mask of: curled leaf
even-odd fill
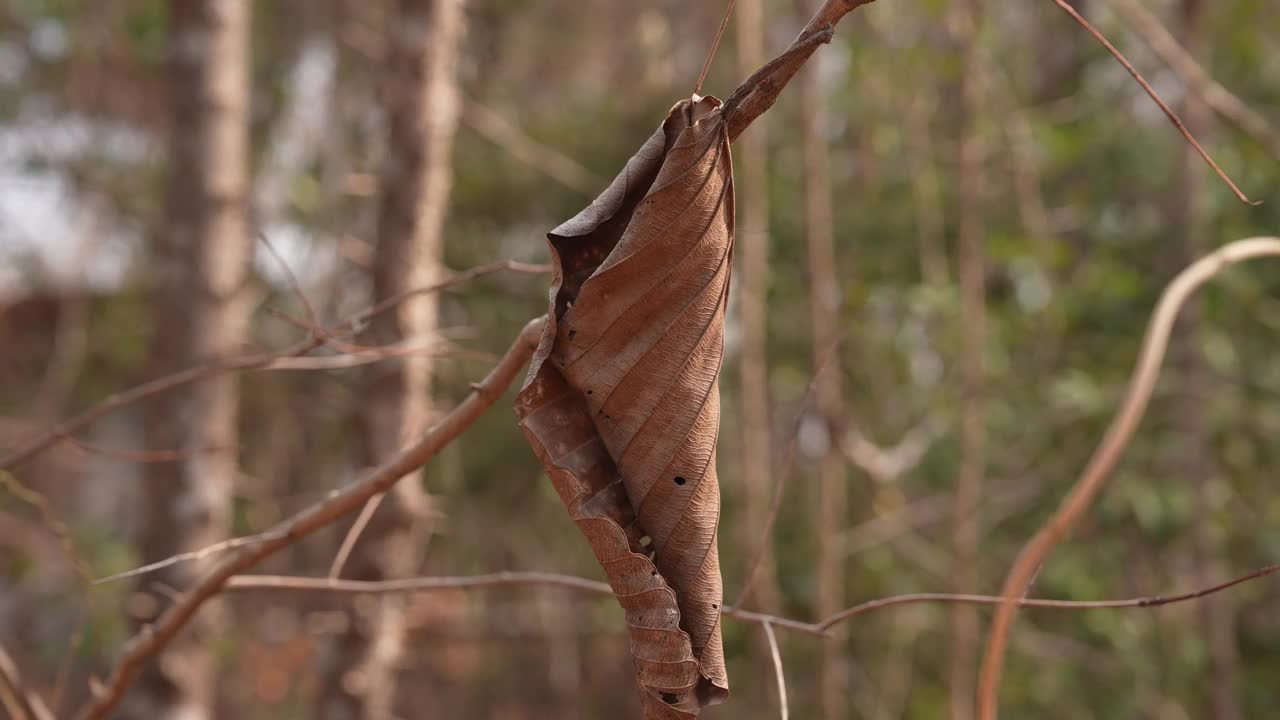
[[[718,99],[696,97],[680,102],[605,191],[589,207],[548,234],[556,270],[551,292],[551,311],[525,385],[515,401],[520,424],[576,524],[588,540],[626,614],[646,719],[695,717],[703,706],[723,701],[728,693],[719,621],[722,590],[716,541],[720,501],[715,464],[719,417],[718,379],[724,348],[724,321],[733,246],[734,194],[728,132]]]

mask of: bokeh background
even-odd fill
[[[771,112],[737,144],[739,250],[727,331],[719,469],[724,497],[719,541],[728,603],[741,588],[775,483],[788,480],[752,605],[803,620],[883,595],[932,591],[996,592],[1012,559],[1082,470],[1123,394],[1150,313],[1164,285],[1195,256],[1234,239],[1280,231],[1280,15],[1269,0],[1078,0],[1075,4],[1125,51],[1259,207],[1239,203],[1107,52],[1051,2],[881,0],[850,15]],[[724,9],[724,2],[519,0],[350,0],[7,0],[0,8],[0,451],[10,451],[115,392],[195,364],[285,347],[306,335],[290,318],[308,317],[282,266],[289,266],[321,322],[339,321],[394,289],[499,260],[546,262],[544,233],[590,201],[695,81]],[[210,560],[84,589],[83,578],[105,576],[225,537],[258,532],[338,488],[466,394],[527,321],[545,310],[547,276],[497,272],[413,304],[352,342],[412,341],[432,355],[345,368],[231,373],[116,410],[17,468],[0,494],[0,644],[60,717],[85,701],[128,637]],[[614,600],[555,587],[444,591],[397,600],[317,594],[237,593],[216,604],[132,692],[120,717],[315,718],[639,718],[622,616]],[[1065,600],[1128,597],[1195,589],[1279,560],[1280,266],[1263,261],[1217,278],[1186,311],[1143,426],[1093,513],[1041,569],[1032,593]],[[1155,609],[1022,612],[1009,654],[1001,703],[1006,718],[1264,718],[1280,706],[1280,585],[1266,578],[1200,602]],[[534,570],[603,577],[515,425],[508,396],[405,485],[353,552],[344,578]],[[988,611],[916,604],[859,617],[831,642],[779,629],[793,718],[965,718]],[[721,96],[799,32],[811,4],[740,0],[703,91]],[[733,699],[707,718],[777,718],[773,670],[760,626],[725,621]],[[1215,112],[1153,48],[1152,18],[1269,128],[1270,140]],[[350,520],[268,560],[262,572],[324,577]],[[79,569],[45,514],[13,493],[15,480],[44,496],[84,567]],[[831,372],[805,401],[815,366],[828,354]]]

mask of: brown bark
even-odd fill
[[[769,385],[767,355],[767,301],[769,277],[769,230],[766,121],[763,117],[740,137],[737,164],[742,200],[736,244],[741,261],[739,276],[739,319],[742,329],[740,379],[742,445],[741,468],[745,510],[742,517],[741,538],[742,548],[756,548],[762,541],[758,534],[766,522],[772,486],[771,441],[769,421]],[[765,63],[764,0],[740,0],[737,6],[738,65],[743,77],[748,76]],[[757,606],[767,612],[779,610],[779,596],[769,539],[763,539],[764,545],[760,555],[756,591]]]
[[[827,124],[828,105],[820,80],[822,56],[815,56],[801,75],[800,107],[805,185],[805,225],[808,253],[812,342],[815,369],[832,349],[838,337],[841,296],[836,270]],[[844,607],[844,552],[836,540],[847,515],[846,464],[839,447],[838,430],[845,413],[840,363],[834,360],[826,364],[815,384],[816,407],[828,433],[828,447],[818,464],[818,481],[814,509],[814,530],[817,539],[815,565],[816,584],[815,611],[817,617],[827,617]],[[832,719],[846,716],[848,666],[845,657],[848,633],[840,628],[832,628],[833,639],[822,645],[818,682],[821,717]],[[821,3],[802,3],[811,9]]]
[[[450,156],[460,102],[456,80],[457,56],[464,31],[463,0],[400,0],[390,23],[386,78],[388,153],[379,184],[381,190],[372,275],[375,303],[440,279],[442,233],[451,184]],[[326,664],[319,716],[328,720],[393,717],[396,693],[396,668],[403,651],[405,629],[404,598],[388,597],[349,609],[348,630],[336,641]],[[431,358],[413,355],[393,364],[376,366],[369,375],[362,413],[367,465],[381,464],[415,441],[427,427],[430,418]],[[404,478],[382,500],[351,554],[346,575],[358,580],[381,580],[408,577],[418,569],[427,534],[422,522],[429,501],[417,475]],[[386,345],[431,334],[437,327],[436,295],[420,295],[372,319],[367,343]]]
[[[249,4],[243,0],[173,0],[171,4],[170,103],[173,116],[167,219],[154,241],[155,314],[151,372],[160,376],[190,366],[239,354],[249,316],[245,286],[253,244],[246,228],[245,197],[248,177],[249,65]],[[234,374],[219,375],[155,402],[149,409],[147,435],[151,447],[217,448],[218,452],[195,452],[182,462],[148,464],[140,545],[146,563],[200,548],[226,537],[237,462],[238,379]],[[216,667],[210,646],[222,623],[220,611],[202,614],[185,633],[145,669],[123,715],[131,718],[195,720],[214,717]],[[186,588],[208,568],[206,562],[174,565],[145,579],[129,606],[135,621],[148,624],[170,603],[162,588]]]
[[[1212,484],[1220,482],[1212,455],[1211,431],[1205,420],[1206,403],[1212,393],[1211,372],[1198,342],[1203,326],[1199,302],[1188,303],[1177,349],[1183,359],[1185,376],[1180,401],[1175,411],[1184,441],[1176,444],[1180,450],[1174,464],[1175,472],[1196,489],[1198,496],[1193,526],[1198,583],[1215,584],[1225,577],[1225,571],[1220,560],[1220,544],[1214,528]],[[1241,716],[1238,700],[1238,655],[1234,634],[1234,607],[1229,596],[1206,598],[1200,607],[1204,639],[1209,650],[1210,668],[1206,714],[1220,720],[1238,720]],[[1172,216],[1184,233],[1183,263],[1188,264],[1204,254],[1206,222],[1204,176],[1200,157],[1191,147],[1185,147]],[[1182,0],[1183,44],[1190,57],[1208,65],[1207,44],[1204,35],[1204,6],[1202,0]],[[1183,118],[1190,132],[1203,139],[1211,120],[1210,109],[1198,94],[1188,93],[1184,101]]]
[[[958,245],[958,272],[961,296],[961,371],[960,432],[961,456],[954,501],[953,539],[955,556],[952,566],[951,590],[956,593],[974,593],[978,582],[977,559],[979,536],[978,504],[983,490],[986,451],[984,350],[986,333],[984,225],[984,195],[986,182],[982,160],[982,145],[979,123],[984,101],[984,68],[981,50],[981,0],[967,0],[956,7],[955,25],[962,52],[961,88],[962,102],[957,186],[959,190]],[[953,720],[972,719],[979,628],[976,610],[971,607],[957,606],[952,609],[949,681],[949,717]]]

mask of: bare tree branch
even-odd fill
[[[572,158],[559,151],[532,138],[516,125],[494,110],[474,100],[468,100],[461,119],[467,126],[520,161],[540,171],[568,188],[588,196],[594,195],[605,184],[604,180]]]
[[[1066,535],[1089,508],[1121,457],[1142,418],[1158,377],[1174,324],[1182,307],[1198,288],[1231,265],[1263,257],[1280,257],[1280,237],[1257,237],[1230,243],[1187,267],[1165,289],[1149,325],[1135,370],[1122,405],[1103,439],[1080,478],[1055,513],[1020,552],[1005,581],[1001,594],[1004,599],[993,619],[981,671],[977,701],[980,720],[994,720],[997,715],[998,693],[1005,650],[1018,602],[1048,554]]]
[[[1249,199],[1220,167],[1187,128],[1182,120],[1163,100],[1155,90],[1118,49],[1098,30],[1081,15],[1065,0],[1053,0],[1054,2],[1100,42],[1122,65],[1159,107],[1170,121],[1186,140],[1242,202],[1253,205],[1260,204]]]
[[[780,712],[781,720],[789,720],[789,709],[783,664],[778,644],[772,623],[764,620],[761,624],[765,633],[774,667],[779,699]]]
[[[1280,130],[1269,122],[1265,116],[1249,107],[1246,103],[1212,78],[1187,50],[1181,45],[1152,12],[1135,0],[1109,0],[1110,4],[1124,17],[1155,52],[1186,84],[1191,92],[1215,112],[1261,144],[1274,157],[1280,160]]]
[[[407,448],[357,482],[335,491],[323,500],[259,535],[258,541],[245,546],[220,562],[193,587],[186,590],[168,610],[127,644],[118,665],[101,692],[76,715],[82,720],[102,720],[116,707],[145,662],[164,648],[206,602],[220,593],[230,578],[253,567],[269,556],[361,507],[370,497],[386,491],[400,478],[422,465],[469,427],[481,414],[499,398],[531,357],[542,328],[542,317],[528,323],[505,355],[482,382],[473,387],[472,393],[428,431],[419,442]]]
[[[19,449],[0,459],[0,470],[12,470],[23,465],[42,452],[114,411],[152,396],[229,372],[269,369],[285,358],[298,358],[326,343],[324,337],[312,337],[277,351],[249,355],[199,366],[149,381],[111,396],[30,441]],[[450,289],[485,276],[502,272],[525,274],[543,274],[551,271],[549,266],[504,260],[462,271],[442,281],[384,301],[328,329],[332,333],[363,325],[373,316],[385,312],[413,296]],[[280,369],[291,369],[291,362],[281,362]]]
[[[224,590],[230,592],[261,591],[333,593],[341,594],[425,593],[446,590],[512,586],[554,586],[594,595],[613,596],[613,591],[607,583],[580,577],[555,573],[506,571],[472,576],[441,576],[382,581],[337,580],[317,577],[261,575],[237,575],[226,580]],[[812,635],[826,636],[831,628],[857,617],[893,607],[918,604],[964,604],[984,606],[999,606],[1008,599],[1000,596],[941,593],[911,593],[880,598],[847,608],[817,622],[808,622],[726,606],[720,608],[723,616],[754,624],[764,624]],[[1084,610],[1149,608],[1195,600],[1280,572],[1279,562],[1212,586],[1178,594],[1145,596],[1121,599],[1085,601],[1021,598],[1015,600],[1016,606],[1037,609]]]
[[[4,708],[13,720],[54,720],[54,716],[39,696],[29,690],[24,686],[16,664],[3,647],[0,647],[0,708]]]
[[[848,13],[875,0],[826,0],[786,51],[745,80],[725,102],[724,114],[730,139],[735,139],[758,117],[772,106],[782,90],[818,47],[830,41],[836,24]]]

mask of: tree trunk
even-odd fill
[[[451,187],[451,150],[458,116],[457,59],[465,22],[462,0],[400,0],[390,22],[386,80],[388,152],[382,173],[373,274],[374,302],[430,284],[441,276],[442,232]],[[384,719],[396,714],[396,669],[402,655],[405,631],[404,598],[389,596],[351,609],[347,631],[337,641],[326,669],[319,716],[327,720]],[[367,465],[380,464],[420,436],[430,422],[431,359],[419,356],[375,367],[368,375],[362,418]],[[381,502],[352,552],[346,576],[363,581],[409,577],[418,570],[427,533],[421,522],[429,501],[417,475],[404,478]],[[373,319],[365,342],[381,345],[430,336],[437,329],[437,304],[433,295],[423,295]]]
[[[154,241],[154,337],[152,341],[152,373],[159,375],[238,354],[246,332],[249,308],[245,287],[253,244],[246,226],[249,102],[249,3],[244,0],[173,0],[171,4],[170,99],[172,117],[167,219]],[[212,378],[152,402],[147,419],[147,441],[154,449],[181,448],[189,453],[182,462],[148,464],[140,544],[145,563],[204,547],[227,537],[232,493],[237,473],[238,380],[234,373]],[[202,612],[156,661],[146,667],[122,715],[132,718],[197,720],[214,717],[216,669],[211,647],[222,630],[222,614],[216,605]],[[171,591],[185,588],[206,569],[207,562],[178,563],[143,579],[130,603],[130,613],[139,624],[149,623],[165,608]]]
[[[1180,403],[1176,410],[1183,440],[1175,445],[1181,449],[1174,461],[1175,472],[1199,493],[1193,525],[1198,583],[1206,586],[1221,582],[1227,576],[1220,560],[1221,550],[1213,515],[1213,485],[1220,482],[1212,455],[1212,436],[1204,414],[1213,391],[1211,373],[1199,344],[1203,324],[1198,299],[1188,302],[1177,341],[1185,372]],[[1205,598],[1199,607],[1203,620],[1202,628],[1211,663],[1206,714],[1220,720],[1238,720],[1241,716],[1238,700],[1238,655],[1234,632],[1235,621],[1232,600],[1226,593]],[[1206,223],[1203,161],[1192,147],[1185,146],[1173,216],[1184,233],[1183,265],[1192,262],[1206,250],[1204,239]],[[1204,9],[1202,0],[1181,0],[1184,31],[1183,43],[1190,55],[1208,66],[1204,29]],[[1211,112],[1195,93],[1186,94],[1182,114],[1188,129],[1203,140],[1209,128]]]
[[[827,124],[827,102],[821,83],[821,66],[826,53],[817,53],[801,73],[800,104],[805,181],[805,224],[808,253],[813,354],[815,373],[838,339],[841,296],[836,270]],[[847,512],[847,477],[844,457],[840,451],[838,435],[845,414],[840,363],[834,356],[820,373],[815,386],[817,409],[826,429],[828,446],[818,465],[818,481],[814,513],[817,542],[815,564],[815,616],[824,618],[844,607],[844,553],[836,539],[845,523]],[[821,716],[830,720],[847,717],[848,678],[846,625],[831,629],[832,638],[822,644],[818,683]],[[808,16],[821,3],[802,3]]]
[[[985,178],[979,120],[984,101],[984,68],[981,47],[981,0],[965,0],[956,7],[956,26],[962,54],[961,86],[962,100],[957,185],[959,189],[958,232],[958,272],[961,296],[961,372],[960,431],[961,456],[953,508],[954,553],[951,588],[954,593],[975,593],[978,581],[977,562],[979,535],[977,511],[983,488],[986,445],[984,396],[985,388],[984,348],[986,335],[984,221]],[[951,720],[968,720],[973,714],[978,642],[978,621],[975,607],[954,605],[951,612],[951,638],[948,692]]]

